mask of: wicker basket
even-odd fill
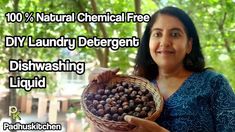
[[[116,121],[106,120],[91,113],[88,109],[84,100],[85,97],[84,97],[86,93],[91,92],[92,92],[96,93],[97,89],[97,84],[93,83],[91,83],[85,88],[82,94],[81,106],[85,112],[86,115],[91,122],[102,131],[114,130],[121,131],[128,131],[136,127],[123,121]],[[105,85],[110,86],[111,86],[117,83],[125,81],[125,82],[132,83],[136,84],[140,86],[140,88],[145,88],[149,90],[149,92],[153,95],[154,103],[155,101],[156,110],[152,115],[146,118],[144,118],[152,121],[156,120],[159,116],[162,110],[163,106],[163,99],[159,92],[157,88],[153,86],[154,85],[147,80],[143,78],[135,76],[126,76],[118,75],[114,77]]]

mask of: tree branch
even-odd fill
[[[98,23],[98,25],[100,28],[104,38],[107,38],[108,36],[107,32],[103,23]],[[94,12],[96,14],[98,14],[97,5],[95,0],[91,0],[91,4]]]
[[[108,67],[108,64],[107,66],[109,59],[108,61],[109,57],[108,59],[109,53],[109,49],[107,48],[105,48],[104,51],[102,58],[101,65],[103,67]],[[108,38],[108,34],[105,27],[103,23],[98,23],[99,28],[100,28],[104,38]],[[96,14],[98,14],[97,5],[95,0],[91,0],[91,4],[94,12]]]
[[[141,0],[136,0],[134,1],[135,7],[135,11],[137,14],[141,14]],[[141,37],[142,32],[141,27],[141,23],[137,22],[136,24],[137,34],[140,39]]]
[[[220,23],[219,22],[218,28],[222,37],[224,41],[224,45],[226,49],[230,54],[231,51],[231,47],[230,49],[229,43],[225,35],[224,30],[224,24],[226,19],[227,13],[225,12],[223,16],[223,18]]]
[[[84,27],[87,32],[93,34],[91,35],[95,35],[92,29],[92,26],[88,23],[82,23]],[[80,12],[85,12],[85,10],[81,4],[80,2],[82,1],[78,1],[77,4],[80,10]]]
[[[103,65],[101,64],[103,60],[103,54],[101,49],[100,48],[96,48],[93,50],[95,50],[97,57],[100,63],[100,67],[101,66]],[[92,29],[92,26],[88,23],[82,23],[82,24],[87,32],[91,34],[91,36],[96,36]],[[80,12],[85,12],[85,10],[80,2],[82,1],[78,1],[77,4],[80,10]]]

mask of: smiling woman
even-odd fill
[[[205,132],[222,132],[220,131],[229,132],[235,130],[235,96],[230,85],[223,75],[220,74],[205,67],[205,61],[201,50],[199,38],[194,24],[189,16],[181,9],[174,7],[166,7],[154,13],[147,25],[135,60],[134,74],[145,78],[152,82],[164,98],[164,104],[163,111],[158,119],[154,122],[131,116],[125,116],[125,120],[131,124],[138,126],[132,131],[139,132],[145,131],[148,132],[162,131],[185,132],[198,132],[196,131]],[[90,80],[97,80],[97,82],[108,80],[117,72],[109,69],[97,69],[91,73]]]
[[[192,48],[192,43],[191,39],[188,39],[184,29],[184,27],[180,21],[176,18],[168,15],[159,15],[157,20],[153,26],[151,30],[150,42],[149,43],[150,52],[151,56],[161,69],[165,70],[169,70],[173,69],[173,70],[177,67],[183,66],[182,60],[184,59],[185,55],[190,53]]]
[[[227,80],[221,75],[205,67],[204,57],[201,51],[199,38],[195,27],[190,17],[183,10],[173,7],[166,7],[154,13],[149,22],[144,33],[141,44],[136,57],[135,74],[146,78],[153,82],[163,96],[165,100],[163,112],[159,118],[156,121],[159,125],[171,131],[230,131],[235,129],[235,122],[229,122],[229,120],[234,120],[235,116],[235,96]]]

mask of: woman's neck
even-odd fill
[[[167,70],[159,68],[159,74],[157,78],[157,80],[162,80],[162,79],[166,80],[164,79],[176,78],[181,77],[179,78],[187,76],[190,74],[191,74],[191,72],[186,70],[183,66],[180,66],[178,67],[173,70],[169,70],[169,69]]]

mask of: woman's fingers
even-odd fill
[[[115,68],[110,70],[115,74],[118,72],[119,72],[120,68]]]
[[[137,126],[137,130],[135,131],[139,131],[138,128],[142,130],[146,130],[148,132],[152,132],[156,131],[161,132],[165,132],[169,131],[164,128],[160,126],[156,123],[155,122],[144,119],[139,118],[132,116],[126,115],[124,118],[127,122],[136,126]]]
[[[119,70],[119,68],[110,69],[108,68],[95,68],[90,74],[88,78],[89,82],[97,81],[95,82],[99,83],[106,82],[114,76],[116,75],[116,74]]]
[[[114,77],[119,70],[119,68],[114,68],[116,69],[107,69],[109,70],[105,69],[104,70],[106,71],[102,72],[103,73],[99,75],[100,77],[98,81],[98,83],[105,82],[109,81],[112,77],[113,79],[113,75]]]
[[[148,120],[146,120],[132,116],[126,115],[124,118],[127,122],[136,126],[139,126],[146,125],[146,121]]]

